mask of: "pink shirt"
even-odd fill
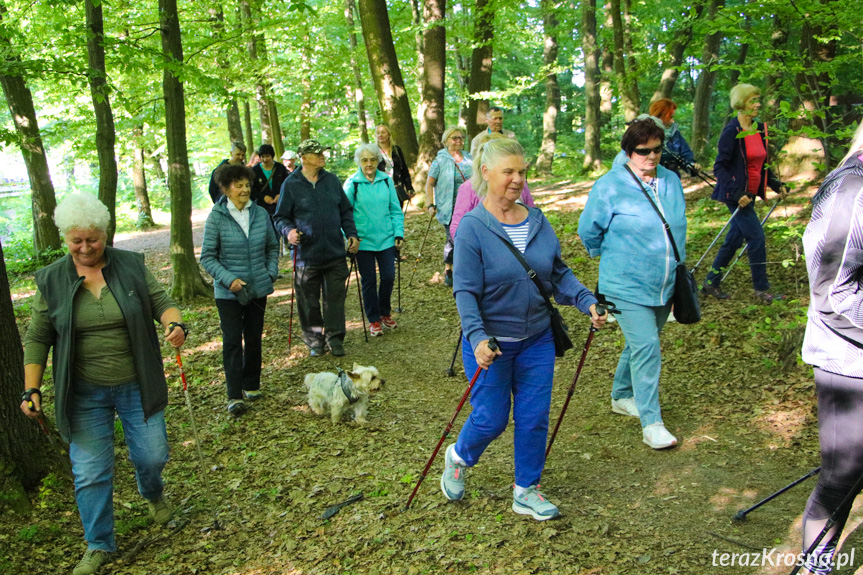
[[[461,218],[477,206],[480,202],[479,198],[472,188],[470,180],[466,181],[458,188],[456,201],[454,207],[449,229],[450,233],[450,237],[454,238]],[[525,182],[520,201],[528,207],[535,207],[535,204],[526,181]]]
[[[747,192],[752,195],[757,195],[759,192],[759,186],[761,179],[763,167],[767,156],[767,152],[761,139],[758,133],[745,136],[744,141],[746,149],[746,159],[748,182]]]

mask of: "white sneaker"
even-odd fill
[[[639,413],[636,406],[634,398],[630,397],[631,398],[612,399],[611,404],[611,408],[614,413],[635,417],[640,417]]]
[[[667,430],[662,422],[658,422],[647,426],[643,428],[643,442],[654,449],[666,449],[677,445],[677,439],[671,434]]]

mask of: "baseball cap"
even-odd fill
[[[327,150],[331,150],[331,147],[324,147],[321,143],[313,139],[303,140],[299,146],[297,152],[298,155],[301,156],[308,153],[321,153]]]

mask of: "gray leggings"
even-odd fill
[[[814,368],[818,405],[818,421],[822,466],[818,481],[806,505],[803,523],[803,547],[804,553],[818,536],[829,518],[835,511],[863,473],[863,379],[834,374]],[[817,575],[832,573],[829,565],[850,511],[846,509],[836,520],[836,525],[827,533],[808,562],[810,572]]]

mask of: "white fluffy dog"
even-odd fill
[[[329,406],[332,423],[339,423],[349,408],[353,407],[355,421],[359,423],[367,423],[368,400],[370,393],[381,389],[385,382],[380,376],[379,371],[374,367],[361,366],[355,363],[351,372],[344,372],[340,370],[339,374],[324,372],[307,374],[304,383],[308,391],[308,403],[314,414],[323,415]]]

